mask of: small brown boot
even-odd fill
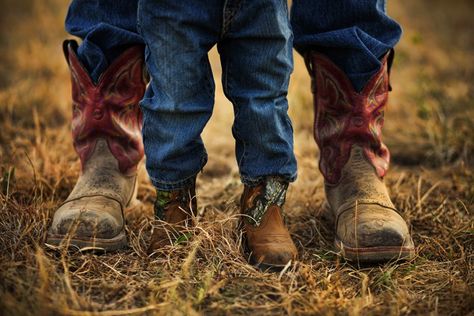
[[[346,259],[361,262],[386,261],[399,258],[411,258],[414,254],[414,245],[407,225],[392,203],[383,180],[389,166],[389,152],[382,140],[381,135],[384,118],[384,109],[388,100],[389,84],[389,69],[393,57],[392,53],[386,55],[382,62],[382,67],[369,81],[361,92],[355,91],[351,83],[342,70],[326,57],[317,53],[310,53],[306,59],[313,82],[315,113],[315,139],[320,149],[320,169],[325,179],[325,190],[328,203],[335,217],[336,247]]]
[[[101,76],[98,83],[94,83],[76,55],[77,42],[67,40],[64,44],[64,52],[71,71],[73,106],[72,130],[74,147],[80,158],[82,165],[82,173],[68,198],[55,212],[46,243],[50,247],[56,247],[62,244],[82,250],[90,249],[113,250],[125,247],[127,243],[124,227],[125,223],[123,213],[125,208],[129,207],[136,201],[137,179],[137,167],[144,154],[141,134],[142,116],[138,103],[144,94],[146,83],[144,72],[143,46],[134,46],[123,52]]]
[[[280,269],[287,265],[289,261],[297,259],[297,250],[287,229],[285,226],[282,214],[282,209],[285,202],[286,194],[288,183],[282,182],[274,177],[269,177],[266,181],[254,187],[250,187],[246,186],[241,198],[241,212],[242,214],[241,225],[244,235],[245,248],[249,255],[249,261],[263,269],[272,268]]]
[[[183,235],[185,240],[188,238],[185,234],[188,229],[194,226],[193,219],[197,214],[197,201],[195,193],[195,183],[190,188],[168,191],[157,190],[157,195],[154,207],[156,218],[161,221],[158,225],[154,227],[148,252],[150,254],[166,245],[170,245],[178,241]]]

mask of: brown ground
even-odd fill
[[[233,155],[233,142],[230,132],[232,112],[218,85],[215,114],[204,134],[211,160],[199,180],[198,193],[202,218],[190,242],[169,247],[156,256],[147,257],[144,251],[149,237],[153,190],[143,169],[139,194],[145,205],[145,212],[127,213],[130,250],[106,255],[54,253],[44,249],[45,233],[54,211],[72,188],[79,173],[79,164],[72,148],[69,126],[70,116],[69,76],[61,51],[61,41],[66,35],[62,27],[67,4],[66,0],[23,1],[3,0],[0,20],[0,291],[0,315],[82,314],[114,315],[137,314],[289,314],[395,315],[402,314],[459,315],[474,314],[474,169],[474,121],[473,90],[474,70],[473,3],[469,0],[404,0],[390,2],[389,13],[405,27],[404,38],[398,47],[392,78],[393,89],[384,138],[391,148],[394,160],[387,181],[394,200],[411,226],[417,247],[417,257],[410,262],[397,262],[376,266],[358,267],[343,261],[333,252],[331,226],[320,217],[323,201],[322,178],[317,169],[317,150],[311,136],[312,112],[308,78],[301,59],[297,57],[290,93],[291,115],[294,123],[299,175],[289,194],[287,208],[289,226],[300,251],[300,261],[282,274],[263,273],[246,264],[240,251],[236,226],[237,203],[241,188]],[[218,63],[213,62],[216,76],[220,73]],[[218,61],[214,50],[212,60]]]

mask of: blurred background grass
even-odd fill
[[[389,14],[402,24],[405,34],[396,49],[396,57],[391,80],[393,88],[386,116],[384,139],[391,149],[393,162],[387,181],[395,203],[412,227],[417,248],[417,258],[411,262],[362,268],[340,262],[331,250],[332,238],[331,228],[321,217],[321,206],[324,201],[322,186],[323,180],[317,169],[317,150],[312,137],[313,115],[310,80],[301,57],[295,54],[295,67],[289,91],[290,112],[295,132],[295,148],[299,166],[299,179],[290,189],[287,206],[289,227],[300,249],[300,263],[283,277],[261,273],[244,264],[234,236],[236,206],[241,189],[239,183],[230,128],[233,114],[230,103],[224,97],[220,83],[220,67],[216,50],[210,52],[216,83],[216,102],[214,114],[203,135],[211,158],[199,181],[198,192],[204,227],[215,238],[199,246],[195,261],[188,258],[194,248],[185,245],[171,249],[172,261],[148,259],[141,249],[146,243],[154,191],[141,168],[139,197],[145,202],[145,214],[126,214],[132,249],[122,254],[102,256],[63,254],[59,256],[43,252],[41,245],[52,214],[72,188],[79,173],[79,162],[73,150],[70,129],[71,108],[69,75],[60,44],[68,36],[62,28],[68,0],[3,0],[0,19],[0,314],[78,314],[82,311],[125,310],[142,312],[154,310],[164,314],[204,312],[218,314],[276,313],[327,314],[472,314],[474,306],[474,225],[473,216],[474,194],[474,89],[472,84],[474,77],[474,3],[469,0],[409,0],[389,1]],[[115,271],[104,269],[100,262],[113,266]],[[184,273],[186,269],[193,269],[193,278]],[[209,246],[216,241],[223,242],[219,247]]]

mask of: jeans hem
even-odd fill
[[[175,181],[167,181],[156,178],[149,175],[150,180],[155,188],[162,191],[171,191],[188,188],[195,185],[197,174],[202,171],[207,162],[207,155],[203,155],[201,159],[201,164],[200,168],[191,175],[179,180]]]
[[[290,176],[286,175],[274,174],[265,175],[257,177],[253,177],[243,176],[241,174],[241,182],[245,185],[250,187],[254,187],[258,185],[270,177],[275,177],[280,179],[280,181],[290,183],[295,181],[297,177],[296,173]]]
[[[152,183],[157,190],[164,191],[170,191],[188,188],[194,185],[196,177],[199,172],[197,172],[197,173],[193,175],[182,180],[181,180],[174,182],[168,182],[159,180],[155,178],[150,177],[150,179]]]

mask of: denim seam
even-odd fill
[[[224,85],[229,93],[228,94],[228,98],[233,105],[236,109],[234,120],[234,125],[238,117],[240,112],[240,108],[235,101],[232,96],[229,80],[228,81],[230,72],[231,73],[230,69],[230,65],[231,63],[229,59],[225,59],[227,60],[225,67]],[[237,163],[240,171],[243,167],[245,158],[246,158],[247,152],[246,147],[247,149],[247,145],[244,138],[243,139],[237,129],[235,127],[234,132],[236,137],[242,142],[243,146],[243,152],[241,157],[238,157]]]
[[[210,67],[206,67],[207,69],[207,74],[206,78],[207,84],[207,88],[208,96],[214,99],[215,97],[215,88],[213,85],[213,74],[210,65],[207,65]],[[209,61],[208,62],[209,64]]]
[[[221,32],[221,38],[223,38],[227,32],[228,32],[235,17],[238,13],[239,9],[241,8],[244,1],[245,0],[225,0],[225,1],[223,9],[223,20]],[[229,3],[230,1],[232,4],[232,6],[229,10],[227,7]]]
[[[223,38],[226,32],[226,9],[228,1],[229,0],[225,0],[224,3],[222,14],[222,24],[220,38]]]
[[[137,29],[138,33],[142,38],[145,45],[144,57],[145,63],[146,68],[148,69],[148,64],[150,57],[151,52],[150,54],[149,48],[150,46],[148,42],[145,38],[142,33],[142,27],[141,23],[142,21],[140,13],[142,12],[142,1],[144,0],[138,0],[137,7]],[[144,96],[140,102],[140,103],[145,100]],[[151,72],[150,75],[151,77]],[[146,98],[149,99],[151,98]]]
[[[282,0],[283,8],[288,19],[289,21],[290,16],[289,7],[288,9],[288,4],[287,0]]]
[[[136,25],[138,34],[141,34],[141,19],[139,14],[141,6],[141,0],[138,0],[137,5],[137,10],[136,14],[137,20]],[[145,41],[144,38],[143,40]]]

